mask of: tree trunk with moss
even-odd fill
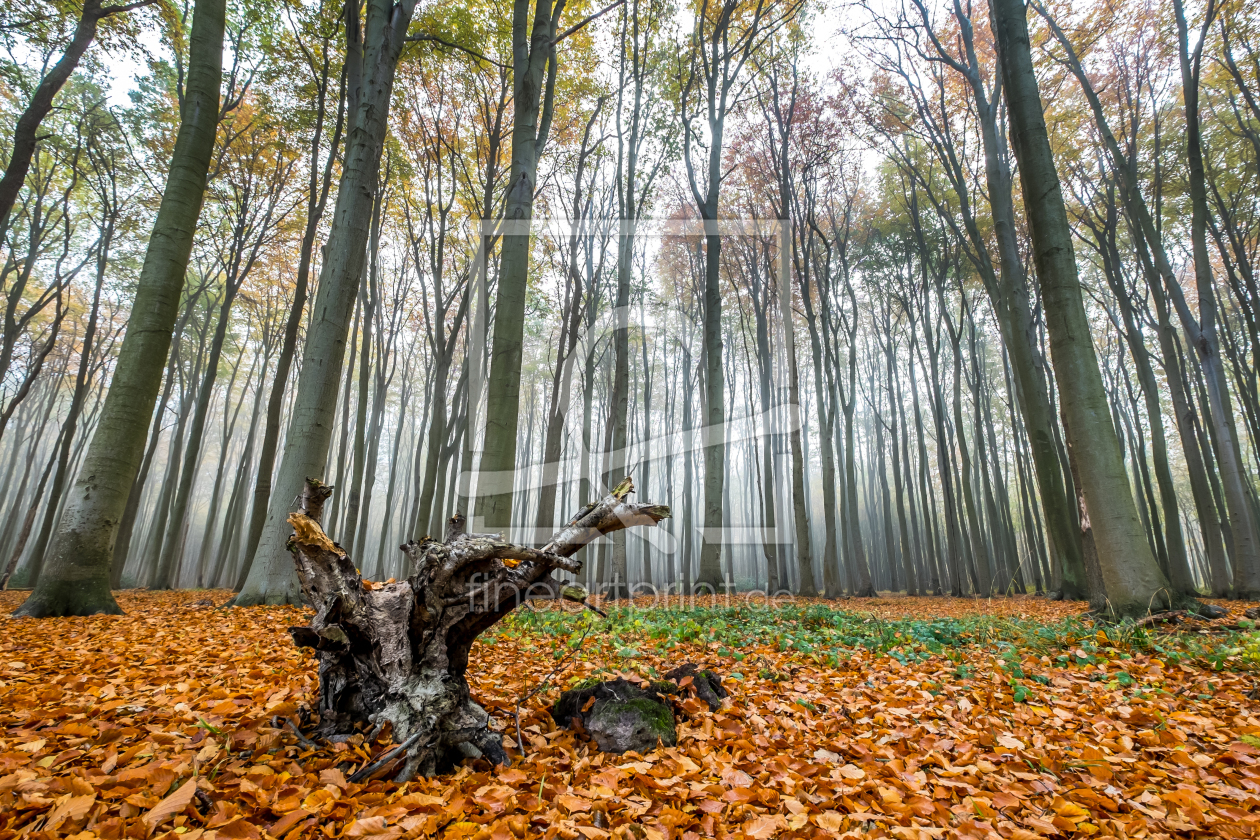
[[[466,677],[472,642],[526,599],[565,599],[583,602],[587,593],[581,587],[551,577],[556,569],[578,574],[583,564],[571,557],[596,538],[636,525],[653,526],[670,515],[668,507],[626,501],[634,486],[628,477],[607,496],[583,509],[541,549],[506,543],[496,535],[468,534],[462,513],[450,518],[444,543],[430,538],[400,546],[411,562],[410,578],[385,585],[364,582],[350,557],[320,527],[323,505],[332,489],[309,479],[302,497],[302,510],[288,517],[295,530],[289,542],[303,594],[317,612],[309,626],[290,628],[296,644],[316,649],[319,662],[318,734],[330,737],[391,725],[396,748],[360,772],[359,779],[391,771],[398,782],[439,772],[465,757],[484,757],[498,764],[508,761],[499,734],[490,728],[488,714],[472,699]]]

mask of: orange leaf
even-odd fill
[[[197,777],[192,777],[174,792],[162,800],[142,817],[142,821],[148,829],[146,836],[153,833],[156,828],[168,819],[182,812],[192,800],[197,788]]]

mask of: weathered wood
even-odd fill
[[[582,510],[540,550],[511,544],[492,534],[468,534],[462,514],[451,518],[445,543],[429,538],[399,546],[411,562],[411,577],[397,583],[366,585],[348,554],[323,531],[317,519],[331,488],[309,479],[300,510],[288,518],[295,531],[289,542],[303,594],[316,613],[309,626],[291,629],[296,645],[315,648],[319,662],[319,735],[335,737],[390,723],[395,743],[408,745],[397,780],[438,773],[463,757],[484,757],[495,763],[507,763],[500,734],[490,729],[488,714],[471,699],[466,679],[469,651],[476,638],[527,598],[564,598],[586,603],[583,589],[550,576],[555,569],[578,573],[583,565],[571,556],[599,536],[637,525],[654,525],[671,514],[667,506],[626,502],[634,486],[628,477],[607,496]]]

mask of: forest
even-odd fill
[[[303,840],[316,837],[814,837],[1254,836],[1260,829],[1260,719],[1253,715],[1260,648],[1260,6],[1239,0],[27,0],[0,10],[0,623],[0,838]],[[635,716],[633,703],[664,709],[668,732]]]

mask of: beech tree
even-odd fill
[[[33,593],[16,613],[36,617],[120,612],[108,586],[115,536],[140,459],[170,342],[197,220],[200,214],[219,115],[219,94],[225,14],[225,0],[196,0],[190,39],[187,82],[181,101],[180,127],[158,214],[151,233],[127,331],[98,425],[53,543],[49,561]]]
[[[1013,146],[1019,165],[1034,252],[1067,433],[1100,557],[1105,593],[1091,593],[1096,607],[1107,605],[1120,616],[1146,612],[1154,601],[1171,601],[1168,581],[1155,563],[1144,537],[1123,465],[1085,315],[1067,215],[1049,142],[1030,50],[1026,12],[1019,0],[992,0],[993,22],[1007,95]]]
[[[299,379],[275,489],[271,492],[266,522],[247,577],[233,603],[241,607],[262,603],[300,603],[300,596],[285,547],[284,526],[293,499],[299,496],[306,478],[324,474],[349,323],[366,265],[366,248],[378,182],[396,68],[407,40],[407,32],[415,6],[414,0],[394,4],[383,0],[369,0],[363,20],[357,4],[345,4],[347,102],[346,151],[326,251],[339,257],[322,262],[312,321],[307,330]]]

